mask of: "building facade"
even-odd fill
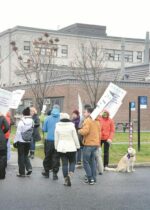
[[[15,41],[20,55],[27,56],[31,54],[33,40],[37,39],[45,33],[48,33],[51,38],[56,37],[60,40],[58,44],[58,49],[56,57],[56,71],[60,72],[60,76],[55,78],[53,82],[54,85],[49,85],[49,89],[45,96],[45,103],[49,109],[55,103],[59,104],[62,110],[71,113],[73,109],[78,108],[78,93],[80,93],[83,104],[89,103],[89,98],[87,93],[81,83],[74,78],[65,70],[72,69],[71,64],[79,53],[81,44],[87,45],[91,42],[98,44],[99,48],[103,49],[105,54],[105,67],[103,70],[101,86],[101,94],[108,85],[110,81],[114,81],[116,76],[121,69],[122,65],[122,53],[124,48],[124,58],[125,74],[124,81],[116,82],[115,83],[126,90],[127,90],[127,94],[124,100],[124,102],[114,119],[116,123],[124,123],[128,122],[128,105],[130,101],[137,101],[138,95],[146,95],[150,99],[149,87],[150,89],[149,76],[149,64],[144,64],[145,40],[143,39],[126,38],[118,37],[111,37],[107,35],[105,26],[99,26],[83,24],[75,24],[56,31],[18,26],[0,33],[0,80],[1,88],[12,89],[10,90],[21,88],[26,90],[24,98],[20,107],[20,111],[25,106],[29,106],[34,104],[33,95],[26,79],[20,72],[16,55],[12,50],[10,42]],[[149,121],[150,117],[149,105],[147,110],[143,111],[142,118],[143,121],[142,126],[142,130],[150,130],[150,125]],[[132,115],[135,129],[136,129],[137,117],[137,112],[135,111]],[[43,56],[46,54],[43,50]],[[121,46],[123,42],[125,46]]]

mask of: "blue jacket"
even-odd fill
[[[46,118],[44,122],[43,129],[44,132],[47,132],[47,138],[45,138],[49,141],[54,141],[54,135],[55,131],[56,123],[60,121],[60,113],[58,109],[53,109],[51,115]]]

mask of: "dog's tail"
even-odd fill
[[[105,167],[105,171],[111,171],[116,172],[117,171],[116,168],[113,168]]]

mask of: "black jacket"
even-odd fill
[[[33,140],[36,141],[40,141],[41,139],[40,133],[39,130],[40,124],[40,120],[37,114],[34,114],[32,117],[32,118],[34,122],[33,136]]]

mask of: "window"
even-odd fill
[[[125,51],[125,62],[133,62],[133,51]]]
[[[66,45],[61,45],[61,56],[63,57],[67,57],[68,55],[68,46]]]
[[[46,104],[47,104],[48,109],[52,109],[53,105],[58,104],[60,107],[61,112],[63,109],[63,107],[64,97],[49,97],[51,98],[46,98],[44,99],[45,103]]]
[[[24,100],[23,101],[24,107],[29,107],[33,105],[33,103],[31,99],[26,99]]]
[[[121,51],[120,50],[106,49],[106,51],[105,56],[106,60],[113,61],[121,61]]]
[[[137,61],[142,62],[142,51],[138,51],[137,54]]]
[[[24,53],[28,53],[26,54],[30,53],[30,41],[24,41]]]
[[[106,49],[105,56],[106,60],[113,61],[121,61],[121,50],[110,49]],[[133,62],[133,51],[125,51],[125,62]]]

